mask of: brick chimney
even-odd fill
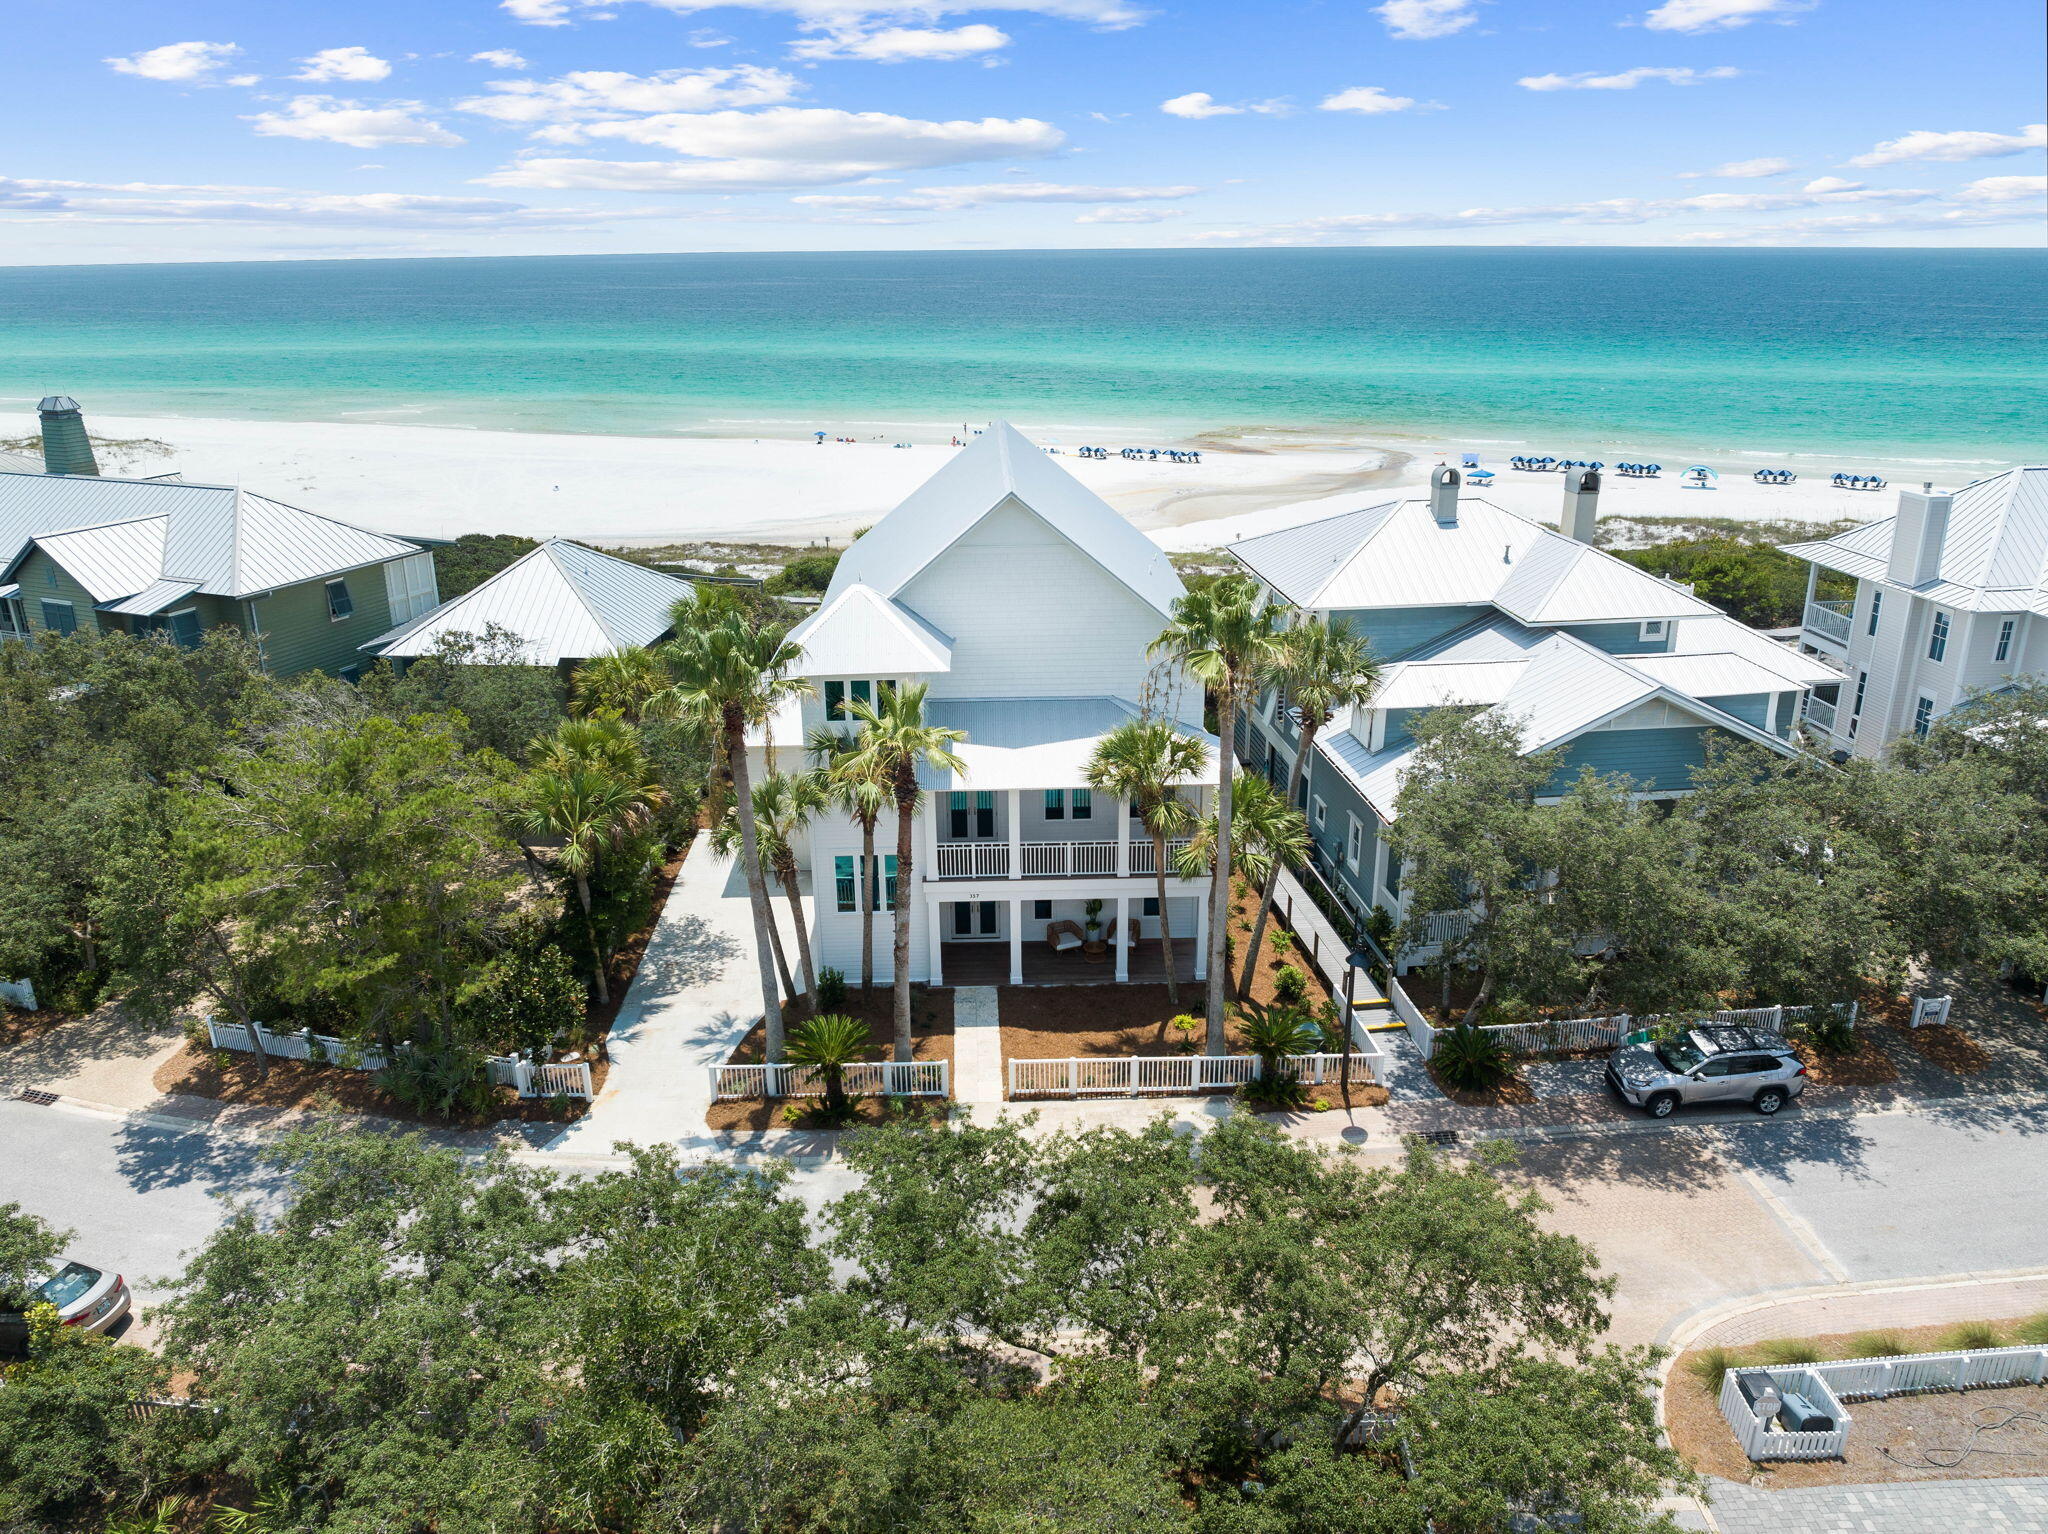
[[[52,396],[42,399],[38,407],[42,434],[42,448],[46,473],[97,476],[99,472],[77,401],[67,396]]]

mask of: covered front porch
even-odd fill
[[[1044,886],[1016,894],[984,887],[970,899],[956,899],[934,892],[926,902],[927,976],[929,985],[1034,985],[1162,982],[1168,977],[1161,949],[1157,898],[1141,893],[1132,882],[1113,892],[1082,891],[1047,899]],[[1206,932],[1207,890],[1175,880],[1176,892],[1167,899],[1174,951],[1174,979],[1196,981],[1206,978],[1206,950],[1198,939]]]
[[[1021,979],[1012,977],[1008,944],[992,941],[945,943],[944,979],[932,984],[948,986],[997,986],[1015,984],[1034,986],[1131,983],[1164,983],[1165,968],[1156,936],[1148,936],[1129,957],[1127,973],[1119,975],[1109,953],[1091,957],[1080,952],[1054,953],[1041,941],[1024,944]],[[1193,937],[1173,939],[1175,977],[1178,982],[1193,983],[1203,979],[1197,957],[1198,941]]]

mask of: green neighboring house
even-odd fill
[[[433,556],[419,544],[355,527],[241,489],[164,479],[136,480],[0,470],[0,638],[32,637],[40,631],[162,633],[177,643],[194,647],[208,628],[235,627],[258,636],[267,669],[281,676],[318,670],[352,679],[362,671],[364,644],[438,605]]]

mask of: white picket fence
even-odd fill
[[[783,1065],[725,1065],[710,1067],[711,1090],[715,1100],[823,1096],[825,1091],[824,1073],[817,1066]],[[949,1095],[948,1061],[888,1062],[858,1062],[843,1067],[843,1088],[850,1096],[885,1096],[944,1097]]]
[[[1821,1375],[1805,1366],[1736,1371],[1731,1368],[1724,1376],[1719,1402],[1722,1414],[1750,1460],[1758,1462],[1777,1460],[1812,1460],[1841,1458],[1852,1421]],[[1773,1421],[1760,1421],[1744,1396],[1737,1374],[1768,1375],[1780,1392],[1797,1392],[1834,1421],[1832,1429],[1816,1431],[1788,1431],[1779,1429]]]
[[[492,1056],[484,1061],[491,1084],[513,1086],[521,1098],[564,1096],[588,1099],[594,1095],[591,1068],[587,1062],[536,1062],[516,1056]],[[387,1061],[381,1050],[305,1030],[277,1034],[258,1021],[254,1026],[265,1053],[272,1058],[323,1063],[341,1068],[374,1071],[383,1069]],[[209,1015],[206,1020],[212,1047],[253,1053],[248,1031],[239,1024],[224,1023]]]
[[[1840,1458],[1852,1421],[1841,1403],[1917,1393],[2038,1385],[2048,1381],[2048,1346],[2027,1345],[1979,1350],[1962,1350],[1726,1372],[1720,1396],[1721,1412],[1751,1460]],[[1794,1390],[1835,1419],[1835,1429],[1827,1432],[1785,1432],[1757,1420],[1737,1382],[1737,1373],[1769,1375],[1780,1391]]]
[[[1141,1096],[1151,1094],[1190,1094],[1214,1090],[1233,1090],[1261,1078],[1260,1062],[1256,1056],[1179,1055],[1159,1057],[1081,1057],[1057,1059],[1012,1059],[1010,1066],[1010,1097]],[[1284,1056],[1281,1069],[1292,1078],[1318,1085],[1340,1081],[1344,1056],[1335,1052]],[[1350,1056],[1352,1081],[1363,1085],[1376,1082],[1375,1063],[1382,1057],[1376,1052],[1355,1052]]]
[[[1565,1020],[1481,1026],[1479,1032],[1496,1037],[1511,1054],[1536,1055],[1614,1048],[1631,1032],[1671,1025],[1683,1027],[1706,1023],[1741,1024],[1780,1034],[1805,1021],[1814,1009],[1807,1006],[1778,1006],[1708,1012],[1634,1016],[1626,1014]],[[1432,1057],[1439,1037],[1450,1030],[1433,1027],[1397,986],[1390,987],[1390,998],[1425,1061]],[[1858,1002],[1832,1004],[1852,1029],[1860,1012]]]

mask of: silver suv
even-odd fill
[[[1742,1025],[1704,1024],[1655,1042],[1624,1045],[1611,1057],[1605,1076],[1622,1098],[1657,1118],[1667,1117],[1681,1104],[1746,1102],[1764,1115],[1773,1115],[1807,1086],[1807,1070],[1782,1037]]]

